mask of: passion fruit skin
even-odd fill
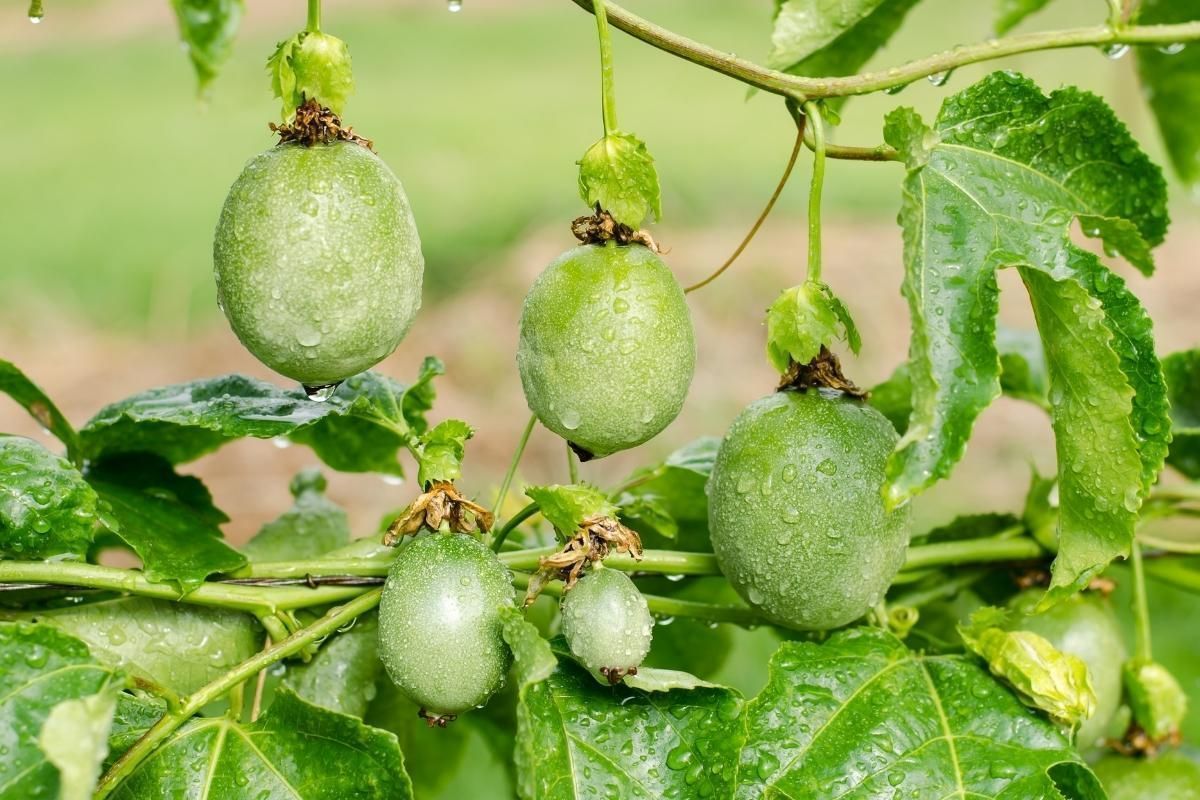
[[[584,576],[563,597],[561,607],[563,632],[572,653],[591,671],[598,672],[602,670],[627,672],[641,665],[650,649],[654,622],[645,599],[630,578],[622,572],[608,568],[599,568]]]
[[[1042,636],[1058,650],[1078,657],[1085,663],[1097,701],[1095,713],[1081,724],[1076,734],[1077,747],[1084,752],[1097,746],[1108,732],[1108,728],[1120,705],[1122,694],[1122,666],[1128,655],[1119,624],[1108,601],[1102,598],[1078,595],[1067,599],[1041,613],[1032,612],[1045,593],[1036,589],[1020,593],[1008,605],[1020,615],[1012,624],[1015,629],[1026,630]]]
[[[237,337],[250,352],[274,371],[310,386],[333,384],[369,368],[390,354],[406,334],[420,306],[424,264],[417,230],[403,186],[383,161],[365,147],[348,141],[321,145],[283,144],[252,158],[229,190],[216,230],[213,253],[218,300]]]
[[[839,393],[812,389],[805,391],[780,391],[751,403],[734,422],[720,446],[708,486],[710,538],[720,566],[740,596],[774,623],[799,630],[827,630],[853,622],[878,602],[903,563],[910,534],[911,510],[908,506],[887,512],[881,494],[885,464],[898,438],[890,422],[872,407]]]
[[[1153,759],[1140,759],[1112,755],[1101,759],[1093,768],[1105,789],[1110,800],[1200,800],[1200,766],[1179,751],[1168,751]]]
[[[613,241],[602,245],[582,245],[560,255],[537,279],[524,299],[517,362],[527,403],[543,425],[595,458],[637,446],[658,434],[678,416],[689,389],[695,366],[695,345],[693,327],[683,291],[660,256],[642,245],[620,246]]]
[[[508,571],[489,549],[470,536],[435,532],[404,546],[389,571],[379,608],[379,655],[390,678],[416,705],[437,716],[456,715],[485,703],[500,686],[511,656],[502,636],[500,608],[513,605],[513,589]]]

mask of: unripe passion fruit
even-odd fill
[[[452,716],[483,704],[498,689],[509,662],[509,652],[501,633],[500,607],[513,604],[513,590],[508,572],[489,549],[468,535],[433,533],[404,546],[389,571],[379,608],[379,655],[391,679],[414,703],[435,716]]]
[[[599,567],[583,577],[564,595],[561,605],[563,633],[573,654],[590,670],[610,676],[610,680],[618,680],[638,667],[650,650],[653,622],[645,599],[629,577],[614,569]]]
[[[1041,613],[1032,613],[1045,592],[1030,590],[1016,596],[1008,605],[1021,615],[1013,621],[1013,628],[1032,632],[1043,637],[1057,649],[1080,658],[1088,668],[1089,678],[1097,700],[1095,713],[1081,724],[1076,735],[1077,747],[1084,751],[1097,745],[1107,732],[1108,727],[1119,707],[1122,695],[1122,665],[1126,658],[1126,650],[1120,627],[1107,600],[1093,596],[1073,596]]]
[[[367,148],[349,141],[310,146],[283,144],[252,158],[229,191],[215,234],[214,260],[218,299],[236,335],[251,353],[272,369],[307,386],[328,386],[370,368],[393,351],[409,328],[420,305],[423,262],[418,234],[405,192],[390,168]]]
[[[911,514],[908,506],[887,513],[881,495],[885,464],[898,437],[889,422],[875,409],[839,393],[812,389],[805,392],[781,391],[753,402],[734,422],[721,445],[709,483],[711,541],[722,570],[742,597],[775,623],[800,630],[825,630],[853,622],[879,600],[904,561]]]
[[[1132,758],[1113,755],[1103,758],[1094,766],[1094,770],[1106,790],[1109,800],[1200,800],[1200,766],[1178,751],[1171,751],[1152,759]]]
[[[532,286],[524,302],[517,361],[527,402],[542,424],[592,456],[600,457],[644,443],[665,428],[679,414],[692,378],[695,361],[694,333],[684,294],[663,260],[642,245],[619,246],[611,242],[604,245],[584,245],[567,251],[549,265]]]

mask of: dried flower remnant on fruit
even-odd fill
[[[491,512],[461,495],[453,484],[448,482],[436,482],[413,502],[404,513],[389,526],[384,538],[384,545],[394,546],[405,536],[414,535],[423,529],[437,531],[444,521],[448,523],[451,531],[459,533],[486,532],[490,530],[494,520]]]
[[[839,358],[823,345],[819,354],[806,364],[791,363],[786,373],[782,375],[778,390],[805,390],[809,388],[827,388],[836,390],[855,398],[865,398],[868,393],[843,375]]]
[[[572,233],[582,244],[603,244],[608,241],[616,241],[619,245],[642,244],[657,254],[663,252],[649,233],[642,230],[635,230],[629,226],[618,222],[597,204],[594,214],[577,217],[571,222]]]
[[[627,552],[637,561],[642,557],[642,543],[639,534],[609,517],[593,517],[582,522],[577,532],[572,536],[558,553],[540,559],[538,572],[531,577],[524,602],[527,607],[536,599],[545,585],[556,579],[564,581],[564,591],[569,591],[579,579],[586,565],[604,560],[611,552]]]
[[[289,123],[281,125],[269,123],[270,129],[280,137],[279,144],[296,142],[308,147],[318,144],[327,144],[334,141],[346,141],[356,143],[374,152],[372,141],[355,133],[351,127],[343,125],[339,116],[329,108],[321,105],[314,99],[309,99],[296,110],[295,118]]]
[[[432,713],[421,707],[417,713],[418,718],[424,720],[428,728],[445,728],[457,719],[457,714],[440,714]]]

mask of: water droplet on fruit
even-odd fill
[[[836,474],[838,469],[836,463],[830,459],[825,459],[817,465],[817,470],[823,474],[828,475],[832,475]]]
[[[790,483],[795,481],[798,471],[795,465],[787,464],[782,468],[781,477],[785,483]]]
[[[314,327],[303,326],[296,331],[296,339],[299,344],[304,347],[315,347],[321,343],[322,335],[320,331]]]
[[[613,300],[612,308],[615,313],[621,314],[627,312],[629,308],[629,302],[622,297],[618,297]]]
[[[581,420],[579,412],[572,409],[567,409],[561,416],[561,422],[564,427],[569,430],[574,430],[579,427]]]
[[[308,216],[316,216],[319,211],[319,202],[313,197],[306,197],[301,203],[301,211]]]
[[[1129,52],[1130,48],[1129,44],[1117,43],[1113,43],[1100,48],[1106,57],[1112,60],[1117,60],[1123,57]]]
[[[332,396],[341,384],[341,380],[330,384],[314,385],[303,384],[304,391],[307,398],[315,402],[325,402]]]
[[[457,13],[461,11],[463,6],[462,0],[447,0],[447,10],[451,13]]]

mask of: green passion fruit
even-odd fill
[[[708,486],[711,542],[722,569],[742,598],[777,624],[800,630],[825,630],[851,623],[878,602],[902,564],[910,534],[910,506],[887,512],[881,495],[885,464],[898,438],[890,422],[872,407],[835,391],[811,389],[778,391],[753,403],[736,419],[721,444]]]
[[[307,146],[296,143],[279,145],[251,159],[229,191],[217,227],[213,247],[218,300],[240,342],[268,367],[313,389],[331,386],[378,363],[398,346],[420,307],[423,260],[416,226],[403,187],[385,163],[367,148],[351,141]]]
[[[500,685],[509,663],[510,653],[502,637],[500,609],[513,603],[513,589],[508,571],[488,548],[468,535],[435,532],[403,546],[388,574],[379,608],[379,655],[391,680],[432,719],[446,719],[485,703]]]
[[[660,432],[679,415],[696,366],[694,332],[683,292],[663,260],[649,248],[638,244],[623,246],[610,242],[602,245],[584,245],[569,250],[552,262],[533,284],[525,300],[521,320],[517,362],[528,405],[546,427],[569,441],[583,457],[601,457],[641,444]]]
[[[1170,751],[1153,759],[1135,758],[1113,755],[1105,757],[1095,764],[1094,771],[1105,789],[1109,800],[1200,800],[1200,766],[1179,751]]]
[[[1080,658],[1087,666],[1091,684],[1097,699],[1096,712],[1081,724],[1076,735],[1077,746],[1084,751],[1094,747],[1108,734],[1108,728],[1120,705],[1122,694],[1122,665],[1126,658],[1126,649],[1120,627],[1108,601],[1101,597],[1079,595],[1066,599],[1041,613],[1034,613],[1034,609],[1045,593],[1039,590],[1027,590],[1010,600],[1009,606],[1020,615],[1014,622],[1013,627],[1040,635],[1060,651]]]
[[[582,577],[564,596],[561,603],[563,633],[572,652],[590,670],[600,673],[615,683],[626,675],[634,673],[646,656],[651,646],[653,622],[646,600],[628,576],[614,569],[599,567]]]

